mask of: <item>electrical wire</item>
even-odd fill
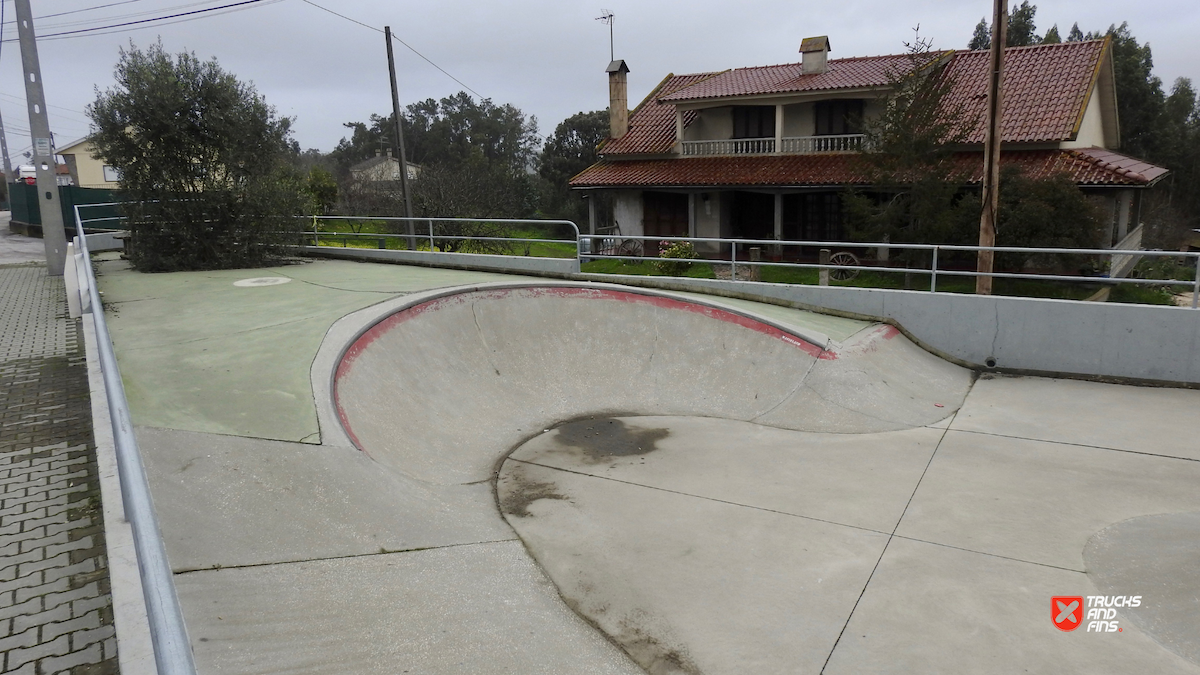
[[[189,17],[194,15],[205,14],[221,10],[229,10],[240,7],[266,2],[272,4],[282,0],[242,0],[242,1],[219,6],[164,16],[96,27],[79,29],[38,36],[38,40],[63,39],[69,37],[78,37],[87,34],[108,34],[96,32],[100,31],[118,32],[110,29],[122,28],[183,17]],[[2,42],[16,42],[17,38],[10,38]]]
[[[392,39],[402,45],[454,81],[481,99],[486,98],[410,45],[401,39],[393,32]],[[382,30],[329,9],[316,3],[311,0],[301,0],[305,3],[358,25],[380,33],[385,32]]]
[[[402,45],[480,99],[487,98],[466,84],[406,42],[401,39],[393,32],[392,39]],[[302,0],[304,3],[350,22],[379,33],[385,33],[380,29],[342,14],[309,0]],[[544,141],[548,139],[543,134],[533,132]]]
[[[59,22],[41,23],[37,24],[38,29],[47,32],[95,23],[102,21],[109,23],[155,14],[160,14],[182,10],[201,5],[217,3],[222,0],[199,0],[195,2],[167,7],[162,7],[141,11],[102,17],[97,17]]]
[[[37,20],[85,12],[142,1],[143,0],[121,0],[123,1],[85,8],[52,14],[36,17],[33,18]],[[7,21],[0,20],[0,24],[15,24],[17,20]]]

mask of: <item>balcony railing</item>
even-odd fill
[[[683,156],[710,156],[756,154],[774,154],[776,150],[775,138],[755,138],[751,139],[736,139],[683,141],[681,147]],[[832,135],[797,137],[783,137],[781,145],[781,154],[802,154],[856,152],[862,149],[865,136],[858,134],[851,135]]]
[[[775,138],[753,138],[751,139],[742,139],[683,141],[682,150],[684,156],[702,156],[752,154],[771,154],[775,152]]]
[[[833,153],[840,152],[857,152],[862,149],[865,137],[861,134],[852,134],[850,135],[830,135],[799,137],[786,137],[782,139],[782,153],[793,154]]]

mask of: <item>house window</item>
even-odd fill
[[[103,174],[105,182],[119,182],[121,178],[120,170],[112,166],[106,165],[103,168]]]
[[[772,138],[775,134],[775,106],[734,106],[733,111],[733,138],[737,139],[746,138]]]
[[[833,100],[815,103],[815,118],[816,122],[815,135],[835,135],[862,134],[863,100]]]

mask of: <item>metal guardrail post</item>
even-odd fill
[[[938,267],[938,259],[940,247],[936,246],[933,248],[931,268],[931,283],[930,292],[936,292],[936,288]]]
[[[737,257],[737,241],[733,241],[731,248],[731,281],[737,281],[737,267],[736,263]]]
[[[1195,277],[1193,287],[1193,294],[1191,308],[1196,309],[1200,304],[1200,255],[1198,255],[1196,259],[1196,264]]]
[[[126,517],[132,530],[158,675],[195,675],[196,671],[191,648],[156,516],[146,476],[134,434],[127,402],[91,264],[87,243],[79,213],[79,206],[75,206],[77,241],[86,275],[99,359],[108,401],[116,451],[116,459]]]
[[[819,250],[818,263],[823,266],[830,265],[831,249],[823,248]],[[820,286],[829,286],[829,278],[830,276],[828,267],[821,267],[818,272]]]

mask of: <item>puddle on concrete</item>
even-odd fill
[[[647,429],[628,425],[620,419],[610,418],[596,418],[567,423],[557,428],[554,438],[555,442],[564,447],[575,449],[581,452],[587,462],[595,464],[604,463],[613,458],[644,455],[657,450],[657,442],[669,436],[671,432],[666,428]]]

